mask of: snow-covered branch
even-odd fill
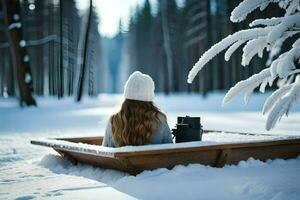
[[[293,45],[292,49],[285,53],[280,56],[277,60],[273,61],[273,62],[271,65],[272,76],[276,76],[277,75],[281,78],[287,78],[292,70],[296,69],[294,62],[299,58],[300,54],[300,37]]]
[[[266,19],[259,19],[255,20],[248,25],[251,27],[257,26],[261,25],[266,26],[271,26],[279,24],[283,19],[283,17],[272,17],[274,18]]]
[[[192,82],[194,78],[197,74],[203,67],[206,64],[214,57],[222,51],[234,43],[238,41],[243,40],[247,41],[261,36],[266,36],[269,32],[269,28],[254,28],[252,29],[242,30],[233,34],[228,36],[213,46],[201,56],[197,63],[194,65],[188,76],[188,83],[192,83]]]
[[[241,64],[244,66],[248,65],[253,57],[257,54],[261,58],[263,54],[263,50],[267,47],[267,37],[265,36],[261,37],[259,37],[255,39],[253,39],[247,42],[243,49],[242,62]]]
[[[273,93],[272,94],[272,95],[268,97],[264,104],[262,113],[265,114],[271,110],[271,109],[277,101],[289,91],[293,85],[286,85],[278,89]]]
[[[17,22],[10,24],[8,27],[9,30],[11,30],[15,28],[21,28],[21,26],[22,26],[20,22]]]
[[[293,30],[294,27],[300,27],[300,13],[298,13],[293,15],[285,17],[284,18],[278,25],[274,26],[268,35],[268,39],[267,40],[270,45],[272,43],[283,36],[284,33],[289,30]]]
[[[274,44],[269,46],[269,56],[268,60],[266,64],[267,66],[271,65],[272,62],[274,57],[278,55],[280,53],[281,47],[284,42],[284,41],[293,36],[300,33],[300,31],[287,31],[282,37],[274,42]]]
[[[261,11],[265,9],[271,2],[276,3],[280,1],[281,0],[244,0],[232,11],[230,19],[233,22],[238,22],[242,21],[246,18],[248,14],[254,11],[255,9],[260,8]]]
[[[225,56],[225,60],[228,61],[233,53],[240,47],[243,46],[242,62],[240,63],[244,66],[248,65],[255,55],[262,57],[265,49],[268,53],[269,58],[266,64],[267,68],[245,80],[239,82],[227,92],[223,101],[223,105],[240,95],[243,95],[246,105],[249,100],[251,94],[258,86],[260,92],[264,92],[267,85],[272,85],[274,80],[278,78],[277,84],[279,88],[267,99],[263,108],[263,114],[269,113],[266,125],[267,130],[272,129],[278,120],[285,114],[287,115],[293,103],[299,101],[300,91],[300,69],[298,67],[300,63],[300,0],[243,0],[232,12],[230,18],[232,22],[239,22],[244,20],[248,14],[259,8],[263,10],[271,3],[277,3],[279,7],[285,10],[284,16],[265,19],[257,19],[248,25],[253,28],[239,31],[228,36],[213,46],[204,53],[189,72],[187,83],[191,83],[199,71],[212,59],[222,51],[226,49]],[[287,39],[293,37],[295,41],[290,49],[280,54],[282,45]]]
[[[26,46],[30,46],[41,45],[47,43],[51,41],[57,41],[58,43],[58,39],[57,35],[50,35],[48,36],[47,36],[43,38],[34,40],[30,40],[26,41]]]
[[[300,4],[299,0],[291,0],[289,4],[289,6],[288,4],[285,10],[286,10],[285,16],[291,15],[292,14],[296,12],[298,8],[299,11],[299,2]]]
[[[266,129],[269,130],[272,128],[273,128],[277,121],[279,121],[284,114],[285,114],[287,117],[294,102],[299,101],[300,93],[300,80],[297,80],[291,87],[287,87],[280,92],[283,93],[284,93],[283,90],[287,90],[286,94],[281,97],[282,94],[278,96],[279,92],[276,94],[278,95],[277,98],[280,97],[279,100],[276,101],[275,104],[270,112],[268,116],[266,125]]]
[[[43,38],[34,40],[30,40],[26,41],[24,40],[20,41],[20,45],[23,47],[33,46],[46,44],[47,43],[53,41],[59,42],[59,39],[57,35],[50,35],[48,36],[47,36]],[[0,43],[0,48],[5,48],[9,47],[9,43]]]
[[[266,79],[271,77],[271,74],[269,68],[262,70],[260,73],[252,75],[251,77],[245,80],[239,82],[233,87],[228,91],[223,100],[223,105],[224,105],[229,102],[234,98],[240,95],[245,95],[244,99],[246,104],[247,103],[248,103],[249,98],[254,89],[260,85]]]
[[[225,60],[228,61],[229,61],[229,60],[231,56],[240,46],[246,42],[246,40],[240,40],[236,42],[228,48],[224,56]]]

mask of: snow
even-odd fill
[[[19,28],[23,25],[19,22],[15,22],[15,23],[10,24],[8,28],[9,28],[9,30],[16,28]]]
[[[294,69],[296,68],[294,64],[294,60],[295,60],[300,56],[299,51],[300,53],[300,37],[293,45],[292,49],[282,56],[283,57],[279,60],[277,66],[276,64],[276,69],[277,73],[280,78],[287,78]],[[299,17],[300,19],[300,14]]]
[[[121,95],[101,95],[97,98],[90,99],[84,98],[82,103],[74,103],[74,99],[70,98],[59,100],[52,98],[37,98],[39,108],[18,108],[18,101],[10,98],[0,99],[0,199],[93,199],[97,198],[106,199],[247,199],[299,199],[300,193],[300,157],[288,160],[279,159],[266,162],[251,159],[241,162],[236,166],[226,166],[222,168],[215,168],[197,164],[191,164],[187,166],[177,166],[171,170],[161,169],[150,171],[145,171],[135,177],[126,173],[79,164],[75,165],[60,157],[54,150],[30,144],[30,140],[45,138],[103,135],[107,118],[112,112],[116,111],[122,99]],[[241,105],[242,99],[237,99],[224,108],[220,107],[224,93],[209,94],[206,98],[193,94],[181,94],[166,96],[158,95],[156,102],[167,114],[170,126],[174,127],[177,116],[201,116],[201,122],[205,129],[219,129],[231,131],[239,131],[262,134],[257,136],[222,133],[203,134],[204,142],[220,143],[278,139],[300,135],[300,106],[296,105],[288,118],[283,119],[277,127],[268,132],[264,128],[265,116],[261,115],[260,111],[265,100],[270,94],[253,95],[247,107]],[[126,147],[126,150],[134,150],[134,147]],[[153,144],[146,148],[153,148]]]
[[[240,63],[244,66],[247,66],[250,62],[253,57],[257,54],[260,56],[258,57],[262,57],[263,51],[267,45],[267,40],[266,42],[267,37],[258,37],[257,39],[253,39],[247,42],[243,49],[242,62]]]
[[[276,101],[284,96],[289,90],[292,86],[293,85],[288,85],[284,86],[276,90],[272,95],[268,97],[263,107],[263,114],[267,113],[274,105]]]
[[[232,11],[230,19],[233,22],[238,22],[242,21],[246,18],[248,14],[252,12],[256,9],[260,7],[263,8],[266,8],[270,2],[278,2],[278,0],[244,0]],[[264,9],[260,9],[262,10]]]
[[[29,73],[26,73],[25,76],[25,83],[30,83],[31,79],[31,77]]]
[[[21,40],[19,43],[20,48],[21,47],[25,47],[26,45],[26,41],[25,40]]]
[[[234,44],[229,47],[225,53],[224,58],[226,61],[229,61],[231,56],[240,46],[246,42],[245,40],[240,40],[234,43]]]
[[[289,6],[286,10],[285,16],[287,16],[293,14],[295,11],[296,13],[297,7],[298,9],[299,10],[300,10],[299,7],[299,2],[300,4],[299,0],[292,0]]]
[[[300,14],[298,13],[293,15],[287,16],[277,25],[273,27],[268,36],[268,43],[272,43],[280,38],[284,33],[285,32],[289,30],[293,30],[293,27],[299,27],[300,25]]]
[[[29,55],[25,55],[23,59],[24,62],[29,62]]]
[[[271,26],[279,24],[282,20],[284,18],[280,17],[273,17],[271,18],[263,19],[259,19],[255,20],[248,25],[251,27],[252,27],[260,25]]]
[[[28,8],[31,10],[35,10],[35,4],[29,4]]]
[[[13,17],[14,21],[18,21],[20,18],[21,17],[17,14],[13,14]]]
[[[274,127],[275,123],[285,114],[286,115],[288,115],[292,106],[292,104],[296,101],[300,99],[300,79],[293,84],[292,88],[288,91],[286,95],[285,95],[276,102],[270,112],[269,116],[267,120],[266,127],[267,130],[270,130],[270,128]]]

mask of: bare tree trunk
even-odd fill
[[[28,106],[32,105],[36,105],[36,102],[32,96],[33,89],[32,80],[32,76],[28,59],[28,55],[25,48],[25,42],[22,38],[21,22],[20,13],[20,2],[16,0],[2,0],[3,11],[5,18],[5,22],[8,28],[7,32],[10,46],[10,50],[13,63],[14,67],[16,68],[17,74],[18,83],[20,92],[20,103],[22,106],[24,102]]]
[[[86,57],[87,59],[88,47],[88,43],[90,27],[91,23],[92,7],[92,0],[90,0],[89,9],[89,13],[87,21],[86,33],[85,34],[85,39],[83,40],[84,44],[83,46],[84,46],[83,60],[81,64],[79,78],[78,86],[77,91],[77,101],[79,102],[81,99],[83,91],[83,86],[85,74],[85,71],[87,62]]]
[[[164,43],[164,47],[166,58],[167,70],[166,78],[167,76],[168,89],[167,89],[170,93],[173,89],[173,53],[171,47],[170,35],[168,19],[167,12],[167,0],[162,0],[161,10],[162,16],[162,26]]]
[[[224,66],[225,62],[223,57],[224,57],[222,53],[222,58],[221,55],[219,55],[215,58],[217,58],[216,62],[217,64],[216,68],[218,73],[217,80],[218,78],[217,86],[217,90],[223,90],[224,88],[223,89],[225,83],[224,80]],[[216,3],[216,25],[220,26],[216,29],[216,35],[217,41],[223,40],[222,39],[222,17],[220,11],[221,13],[221,4],[220,0],[217,0]]]
[[[4,76],[5,70],[4,59],[1,59],[0,62],[0,97],[2,97],[4,93]],[[3,51],[0,49],[0,55],[3,55]],[[2,57],[3,58],[5,56],[2,56]]]
[[[60,67],[59,80],[58,94],[58,98],[62,98],[63,97],[64,89],[64,64],[63,44],[63,0],[60,0],[60,6],[59,4],[60,12]]]

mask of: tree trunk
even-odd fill
[[[10,46],[10,50],[13,63],[14,67],[16,68],[17,74],[18,83],[20,92],[20,104],[23,105],[24,103],[28,106],[32,105],[36,105],[36,102],[32,96],[33,89],[32,80],[32,76],[29,63],[27,59],[28,55],[24,43],[26,42],[22,38],[22,30],[20,14],[20,2],[16,0],[2,0],[2,5],[4,14],[5,22],[8,28],[7,32]]]
[[[63,97],[64,89],[64,66],[63,43],[63,0],[60,0],[60,6],[59,4],[60,12],[60,67],[59,80],[58,94],[58,98],[62,98]]]
[[[83,46],[84,46],[83,60],[82,63],[79,64],[81,65],[80,70],[79,79],[77,91],[77,101],[79,102],[81,99],[83,91],[83,86],[85,74],[85,71],[87,62],[86,57],[87,59],[88,47],[88,43],[90,27],[91,23],[92,7],[92,0],[90,0],[89,11],[89,15],[88,15],[86,31],[85,35],[85,39],[83,40],[84,44]]]
[[[206,12],[207,30],[207,34],[205,46],[206,50],[207,50],[213,45],[212,42],[212,31],[211,6],[210,0],[207,0],[206,3]],[[211,62],[210,62],[206,65],[208,65],[206,68],[206,72],[207,74],[205,80],[205,89],[203,92],[204,97],[206,94],[212,90],[212,83],[213,77],[212,70],[213,66]]]
[[[167,87],[169,92],[172,92],[173,90],[173,53],[171,47],[170,35],[168,18],[167,13],[167,0],[162,0],[161,10],[162,16],[162,22],[163,38],[164,48],[166,57],[167,73],[169,74],[166,74],[167,80]]]

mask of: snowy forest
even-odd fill
[[[177,92],[195,92],[205,95],[210,92],[227,90],[237,82],[248,77],[264,68],[267,57],[253,59],[248,67],[240,68],[241,52],[234,53],[230,61],[224,61],[222,52],[196,78],[192,86],[186,83],[187,74],[200,55],[211,46],[229,34],[245,27],[255,18],[270,17],[279,14],[284,11],[274,5],[269,6],[267,14],[256,11],[242,23],[237,24],[231,23],[228,19],[233,8],[240,4],[239,0],[230,1],[222,0],[205,1],[191,0],[186,1],[183,6],[179,7],[174,0],[162,0],[158,1],[155,9],[147,0],[141,5],[132,10],[128,27],[125,31],[120,20],[119,32],[114,38],[109,38],[99,35],[98,26],[101,21],[95,7],[90,7],[84,10],[78,10],[75,0],[49,0],[45,1],[25,0],[23,1],[16,1],[14,7],[5,6],[5,1],[0,5],[0,23],[1,27],[0,48],[0,96],[6,97],[13,96],[24,99],[27,94],[22,94],[21,89],[23,84],[28,85],[25,93],[32,93],[39,96],[56,96],[60,98],[64,96],[75,96],[78,101],[82,93],[93,97],[100,93],[117,93],[122,92],[124,83],[131,72],[139,70],[152,76],[156,84],[156,91],[167,94]],[[14,56],[9,47],[10,42],[19,42],[9,40],[19,40],[25,46],[15,51],[21,51],[21,62],[26,68],[25,73],[13,67]],[[11,25],[10,31],[16,31],[17,36],[10,39],[6,32],[7,22]]]

